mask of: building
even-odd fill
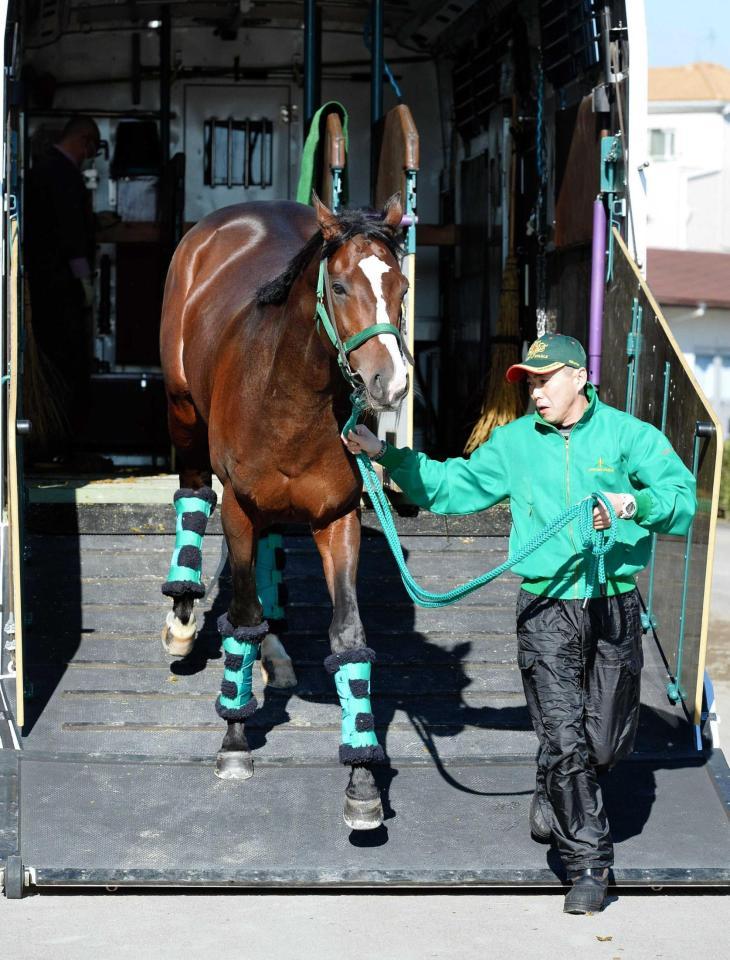
[[[648,279],[653,292],[660,303],[674,335],[690,363],[703,391],[716,410],[726,436],[730,435],[730,253],[649,248],[647,257]]]
[[[730,69],[710,63],[697,63],[678,68],[654,68],[649,70],[649,147],[651,163],[647,177],[649,213],[648,222],[648,246],[680,250],[730,251]]]
[[[727,435],[730,430],[730,68],[708,63],[697,63],[680,67],[654,68],[649,71],[649,146],[651,161],[647,174],[648,220],[647,278],[661,306],[706,395],[715,408]]]

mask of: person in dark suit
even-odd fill
[[[93,158],[99,149],[100,135],[97,125],[91,117],[74,116],[67,123],[58,142],[32,166],[27,179],[24,250],[31,305],[32,326],[37,346],[48,364],[55,369],[64,385],[66,411],[73,436],[78,428],[88,390],[91,365],[90,309],[93,298],[93,270],[95,247],[95,223],[90,190],[86,188],[81,169],[85,161]],[[69,451],[61,451],[62,444],[56,444],[56,453]]]

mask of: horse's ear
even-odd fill
[[[341,232],[340,226],[335,215],[320,199],[314,190],[312,193],[312,202],[323,237],[325,241],[330,241],[340,236]]]
[[[397,192],[388,199],[383,207],[382,218],[385,224],[395,231],[400,229],[403,213],[401,193]]]

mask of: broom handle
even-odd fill
[[[517,166],[514,132],[516,121],[516,94],[512,95],[512,124],[510,128],[510,196],[508,216],[508,233],[509,237],[508,248],[508,256],[512,257],[514,253],[515,215],[516,185],[516,164]]]

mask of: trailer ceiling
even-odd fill
[[[237,29],[261,27],[301,27],[304,15],[304,3],[290,0],[172,0],[166,3],[159,0],[44,0],[36,0],[28,6],[30,24],[40,20],[55,34],[115,27],[141,27],[160,19],[164,8],[168,7],[175,25],[206,26],[217,28],[226,39],[234,39]],[[463,15],[478,4],[483,9],[497,11],[506,5],[506,0],[492,0],[486,3],[473,0],[384,0],[384,21],[386,33],[404,43],[411,43],[425,49],[430,46]],[[319,4],[323,25],[326,29],[361,30],[366,16],[367,6],[362,0],[325,0]]]

